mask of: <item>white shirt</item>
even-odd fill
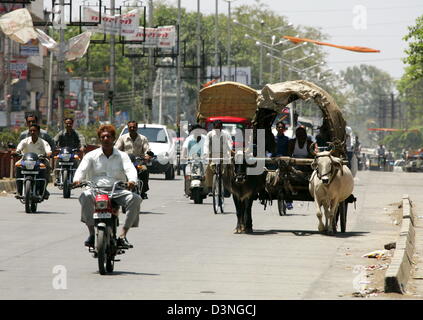
[[[298,139],[296,139],[295,144],[294,150],[293,153],[293,157],[296,158],[307,158],[308,154],[307,145],[307,141],[304,143],[303,148],[300,148],[298,143]]]
[[[200,135],[201,139],[197,144],[197,137],[193,134],[191,134],[185,139],[181,149],[181,159],[186,159],[190,158],[193,154],[199,153],[200,156],[203,155],[204,145],[206,138],[206,136],[202,134],[201,137]],[[192,142],[195,141],[195,144],[191,146]]]
[[[231,154],[232,146],[233,141],[231,135],[224,130],[217,130],[213,129],[213,130],[207,133],[204,145],[203,153],[203,157],[206,159],[210,157],[213,158],[221,158],[221,152],[224,159],[227,160],[231,158]],[[220,144],[222,139],[222,145]]]
[[[112,154],[108,159],[104,153],[101,147],[86,154],[83,158],[74,175],[73,181],[78,181],[89,180],[101,187],[111,187],[115,181],[127,181],[137,182],[137,172],[132,162],[127,154],[114,148]]]
[[[32,141],[32,137],[28,137],[21,140],[16,149],[17,152],[25,153],[32,152],[38,154],[47,155],[47,153],[51,153],[51,149],[49,144],[44,140],[39,137],[35,143]]]

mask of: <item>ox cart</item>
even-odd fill
[[[297,100],[311,101],[321,111],[322,117],[322,134],[325,138],[327,148],[331,150],[331,154],[342,159],[344,165],[349,163],[343,159],[347,159],[345,146],[346,130],[346,123],[338,106],[333,98],[325,91],[311,82],[300,80],[266,85],[261,91],[257,103],[257,109],[253,121],[254,128],[270,131],[274,120],[288,105]],[[285,201],[314,201],[309,189],[310,178],[313,172],[312,164],[315,159],[309,158],[275,157],[264,159],[267,164],[272,164],[278,168],[274,170],[267,169],[266,186],[266,191],[260,195],[262,202],[269,200],[277,200],[280,214],[286,214]],[[339,203],[335,218],[332,223],[332,229],[336,231],[339,219],[341,232],[345,232],[347,220],[347,209],[348,203],[356,199],[351,195],[348,199]],[[271,149],[272,145],[266,146],[266,150]]]

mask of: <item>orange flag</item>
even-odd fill
[[[305,38],[300,38],[288,36],[283,36],[283,38],[287,39],[294,43],[307,42],[314,43],[318,45],[324,45],[342,49],[347,50],[358,52],[380,52],[380,50],[365,47],[355,46],[344,46],[327,43],[309,39]]]

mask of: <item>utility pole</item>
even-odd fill
[[[111,52],[110,57],[110,73],[109,94],[109,101],[110,107],[109,120],[111,124],[113,124],[114,118],[114,108],[113,103],[114,105],[113,99],[115,95],[115,35],[111,33],[110,38],[110,48]],[[115,14],[115,0],[110,0],[111,14],[113,17]]]
[[[154,72],[154,61],[153,57],[154,53],[154,49],[149,47],[148,52],[149,50],[148,59],[148,96],[147,100],[148,114],[148,122],[151,122],[152,109],[153,101],[153,94]],[[149,0],[148,21],[148,27],[153,27],[153,1]]]
[[[178,129],[180,126],[180,122],[181,90],[181,61],[180,48],[181,20],[181,0],[178,0],[178,8],[177,23],[178,27],[177,54],[177,67],[176,88],[176,125]]]
[[[57,66],[58,64],[58,88],[59,92],[58,101],[58,116],[57,123],[61,131],[63,129],[64,107],[64,98],[65,84],[64,61],[65,41],[64,30],[66,26],[65,22],[64,7],[64,0],[60,0],[59,4],[60,14],[60,22],[58,26],[59,30],[59,51],[57,59],[58,61]]]
[[[218,0],[216,0],[215,3],[215,66],[214,75],[215,77],[218,73],[218,45],[219,41],[218,28]]]
[[[201,25],[200,6],[200,0],[197,0],[197,60],[196,58],[198,67],[197,70],[197,90],[199,91],[201,87],[201,71],[202,73],[201,66]]]
[[[228,73],[229,81],[231,81],[232,77],[231,78],[232,73],[231,60],[231,2],[236,1],[234,0],[225,0],[228,4],[228,20],[227,25],[228,31],[227,29],[228,34],[227,55]]]
[[[6,36],[4,36],[4,65],[3,73],[5,78],[4,83],[4,98],[6,109],[6,124],[9,129],[11,125],[11,104],[10,100],[11,92],[11,81],[10,68],[11,50],[10,45],[11,47],[11,40]]]
[[[394,128],[395,120],[395,116],[396,112],[395,108],[394,93],[391,93],[391,123],[391,128]]]

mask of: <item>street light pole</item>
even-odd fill
[[[214,62],[215,66],[214,76],[216,76],[218,73],[218,40],[219,42],[218,33],[218,0],[216,0],[215,3],[215,64]]]
[[[181,64],[180,45],[181,23],[181,0],[178,0],[178,8],[177,23],[178,27],[177,56],[177,67],[176,88],[176,118],[175,116],[177,128],[179,128],[180,122],[180,117],[181,95]]]
[[[60,14],[61,16],[59,28],[59,43],[58,66],[58,87],[59,91],[58,104],[58,117],[57,122],[61,131],[63,129],[64,107],[64,101],[65,81],[64,64],[65,38],[64,31],[66,24],[65,25],[64,8],[64,0],[60,0],[59,4],[60,8]]]
[[[110,48],[111,52],[110,57],[110,78],[109,97],[110,109],[109,120],[111,124],[113,124],[114,118],[114,105],[113,99],[115,95],[115,35],[111,33],[110,38]],[[115,0],[110,0],[111,14],[113,17],[115,14]]]
[[[228,32],[228,40],[227,57],[228,71],[229,81],[231,81],[232,77],[231,55],[231,2],[235,1],[237,0],[223,0],[226,1],[228,4],[228,20],[227,24]]]

